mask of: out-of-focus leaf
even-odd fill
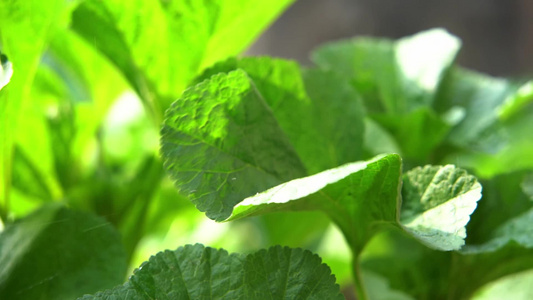
[[[516,93],[507,98],[503,104],[499,107],[498,112],[500,119],[506,120],[518,113],[528,105],[533,104],[533,81],[529,81],[521,86],[516,92]]]
[[[454,299],[470,299],[475,291],[489,283],[509,275],[531,269],[533,265],[533,252],[531,234],[532,210],[510,221],[499,228],[491,241],[480,245],[467,245],[458,251],[448,252],[438,252],[419,245],[410,239],[393,231],[388,232],[384,235],[379,235],[369,243],[361,258],[361,263],[364,270],[370,270],[388,278],[392,288],[403,291],[417,299],[449,298]],[[431,277],[431,281],[426,280]]]
[[[360,38],[328,44],[316,50],[312,55],[313,61],[319,66],[339,73],[351,81],[357,91],[361,93],[371,112],[384,112],[395,115],[410,112],[418,108],[430,106],[434,100],[434,95],[445,72],[453,62],[460,46],[460,40],[441,29],[433,29],[394,42],[389,40],[366,38]]]
[[[376,235],[369,243],[363,252],[360,258],[361,270],[374,273],[379,276],[383,276],[388,282],[390,289],[407,294],[415,299],[446,299],[451,285],[449,273],[452,265],[451,256],[453,252],[444,252],[431,249],[423,245],[404,233],[394,230],[388,230]],[[371,287],[366,289],[372,294]]]
[[[73,186],[79,185],[83,178],[87,178],[96,167],[95,155],[96,131],[111,104],[127,86],[119,73],[97,52],[71,31],[65,29],[55,31],[37,70],[31,90],[32,103],[21,108],[21,112],[25,117],[25,121],[18,124],[18,130],[25,133],[17,135],[16,140],[19,155],[15,157],[15,162],[21,161],[20,154],[24,154],[25,166],[32,166],[32,172],[38,181],[26,180],[20,181],[25,176],[19,173],[20,169],[15,169],[13,185],[20,192],[25,193],[46,187],[47,195],[41,194],[41,200],[55,200],[63,198]],[[11,210],[20,213],[17,202],[12,202]],[[40,182],[41,187],[35,185]],[[34,134],[25,134],[30,131]]]
[[[467,244],[481,244],[485,243],[491,239],[498,228],[511,219],[515,218],[532,208],[533,208],[533,202],[528,199],[527,194],[525,194],[521,185],[524,179],[525,172],[514,172],[496,176],[488,180],[482,180],[483,190],[483,198],[478,204],[476,211],[472,216],[467,229],[468,231]]]
[[[512,241],[524,247],[533,249],[533,227],[529,226],[533,223],[533,208],[527,212],[517,217],[510,220],[498,228],[495,232],[493,239],[486,243],[480,246],[471,246],[465,249],[465,253],[475,253],[492,252],[501,248]]]
[[[42,53],[51,34],[59,28],[64,27],[68,24],[70,12],[76,1],[55,0],[46,2],[34,0],[27,1],[0,1],[0,34],[2,47],[1,51],[8,56],[13,65],[13,77],[8,87],[3,89],[0,95],[0,134],[2,141],[0,148],[0,200],[0,213],[4,219],[9,210],[10,186],[14,139],[18,136],[17,125],[19,121],[21,108],[27,106],[33,79]]]
[[[13,177],[12,181],[13,187],[17,188],[25,194],[27,194],[45,201],[49,201],[53,199],[52,193],[49,189],[44,178],[43,178],[41,174],[28,158],[26,154],[19,148],[15,148],[13,166]],[[14,206],[18,205],[15,202]]]
[[[63,94],[53,95],[47,109],[59,112],[49,117],[49,122],[56,123],[61,127],[69,126],[73,127],[66,155],[61,156],[56,152],[56,159],[60,160],[59,165],[78,166],[80,172],[88,173],[94,170],[94,164],[84,157],[93,143],[98,129],[102,124],[112,105],[128,88],[127,84],[118,70],[88,42],[81,38],[72,31],[64,30],[56,34],[51,41],[49,50],[42,66],[48,68],[62,83],[64,87]],[[50,92],[50,86],[46,89],[40,89],[40,92]],[[130,113],[129,108],[124,108],[123,115]],[[73,173],[70,177],[76,177]]]
[[[533,172],[532,172],[525,176],[525,177],[522,183],[521,182],[521,186],[526,195],[528,195],[531,200],[533,200]]]
[[[59,112],[50,108],[49,103],[55,101],[55,97],[63,92],[63,85],[59,79],[46,69],[38,67],[31,88],[29,97],[32,101],[20,108],[20,112],[24,117],[24,121],[17,124],[17,129],[19,133],[14,138],[16,150],[14,155],[13,178],[13,187],[24,193],[26,193],[41,187],[37,187],[36,184],[42,184],[47,191],[47,195],[41,194],[42,200],[47,201],[60,199],[62,196],[62,189],[56,175],[55,161],[53,147],[53,137],[54,132],[51,132],[49,124],[49,117]],[[24,164],[33,168],[34,178],[41,178],[37,181],[27,180],[21,181],[20,169],[14,167],[21,167],[20,161],[25,160]],[[13,207],[18,203],[12,203]]]
[[[498,128],[494,126],[498,119],[498,109],[506,98],[511,94],[514,89],[507,81],[497,78],[493,78],[461,69],[453,69],[440,94],[436,105],[438,110],[443,112],[453,108],[459,107],[463,109],[464,113],[461,122],[454,126],[449,135],[448,141],[455,145],[476,150],[486,150],[494,153],[502,146],[500,141],[494,139],[490,136],[498,133]]]
[[[531,284],[533,281],[533,270],[526,271],[506,276],[486,285],[477,291],[471,299],[476,300],[493,300],[504,299],[525,300],[533,299],[533,285]]]
[[[379,124],[371,119],[367,117],[364,121],[365,125],[364,146],[365,151],[368,152],[368,156],[372,157],[384,153],[391,153],[402,154],[398,144],[392,136]]]
[[[455,255],[454,260],[454,267],[450,275],[453,280],[454,289],[450,289],[450,295],[454,298],[463,298],[470,297],[478,289],[488,283],[509,275],[531,269],[533,268],[533,238],[531,224],[533,221],[533,209],[515,218],[510,220],[498,228],[490,241],[480,245],[468,245]]]
[[[167,298],[172,299],[263,299],[267,298],[278,299],[344,299],[335,282],[335,277],[331,275],[329,267],[322,263],[319,257],[306,250],[278,246],[247,255],[239,254],[229,254],[224,250],[218,250],[197,244],[178,248],[177,250],[161,252],[151,258],[148,262],[144,263],[124,285],[91,296],[87,295],[79,299],[153,299]]]
[[[277,0],[266,3],[248,0],[234,0],[221,3],[214,1],[195,2],[178,0],[174,1],[92,1],[84,1],[75,11],[73,17],[73,28],[115,63],[147,106],[159,114],[179,95],[190,81],[205,68],[220,60],[239,53],[285,8],[290,4],[293,0]]]
[[[533,105],[531,105],[531,82],[522,85],[503,79],[490,77],[461,69],[454,69],[450,77],[443,86],[437,105],[438,109],[442,111],[454,109],[461,109],[463,113],[461,120],[451,130],[446,141],[461,149],[450,153],[443,160],[448,163],[454,163],[464,167],[475,169],[479,177],[490,178],[500,174],[533,168],[533,158],[529,154],[533,149],[533,142],[529,137],[528,128],[533,127]]]
[[[453,62],[460,45],[460,40],[441,29],[434,29],[395,41],[380,39],[360,38],[328,44],[313,52],[313,59],[321,68],[336,72],[351,82],[353,86],[362,96],[371,117],[390,132],[394,136],[400,147],[407,164],[423,164],[429,161],[429,155],[444,138],[449,129],[449,125],[431,110],[442,79]]]
[[[380,275],[366,270],[363,274],[363,281],[368,292],[369,299],[394,300],[414,300],[414,298],[402,292],[392,289],[389,285],[387,279]]]
[[[279,59],[274,59],[266,57],[256,58],[249,57],[240,59],[231,58],[208,69],[198,78],[196,82],[221,72],[228,72],[239,68],[243,70],[249,75],[258,91],[272,111],[277,121],[289,139],[310,174],[318,172],[361,159],[364,127],[364,110],[358,96],[350,85],[337,74],[316,69],[308,69],[302,70],[295,62]]]
[[[400,115],[374,115],[373,118],[394,136],[401,146],[401,153],[412,161],[418,165],[423,163],[428,160],[428,157],[438,144],[442,142],[448,133],[449,127],[441,118],[428,108],[423,107],[415,110],[409,113]],[[370,135],[368,143],[372,143],[373,139]]]
[[[292,211],[288,212],[283,212],[267,214],[256,219],[263,238],[267,244],[282,245],[292,247],[305,246],[307,249],[311,247],[316,248],[327,228],[330,222],[327,216],[321,212],[311,211]],[[292,230],[287,230],[288,227]]]
[[[73,211],[56,205],[51,205],[41,208],[28,216],[7,226],[0,236],[0,293],[4,299],[72,299],[87,293],[91,293],[114,286],[122,282],[125,274],[126,264],[125,254],[118,233],[105,221],[91,214]]]

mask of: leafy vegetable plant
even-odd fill
[[[303,67],[293,61],[266,57],[236,57],[270,21],[293,1],[146,1],[10,1],[0,1],[1,66],[0,71],[1,153],[0,214],[4,228],[0,235],[0,299],[340,299],[355,292],[357,299],[530,299],[532,291],[533,245],[531,223],[533,219],[533,142],[527,129],[533,127],[533,80],[492,78],[454,65],[461,40],[439,28],[395,41],[375,38],[356,38],[324,45],[310,54],[315,66]],[[124,284],[128,265],[136,267],[150,249],[161,251],[142,264]],[[237,251],[228,251],[195,244],[200,241]],[[218,223],[210,223],[199,211]],[[336,227],[343,237],[335,239]],[[191,239],[181,243],[189,231]]]

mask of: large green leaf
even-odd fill
[[[310,174],[318,172],[361,159],[364,127],[364,110],[358,95],[338,74],[315,69],[301,69],[295,62],[267,57],[248,57],[240,59],[231,58],[208,69],[196,80],[200,81],[220,72],[228,72],[239,68],[243,70],[249,75],[258,91],[272,111],[280,126],[286,134]]]
[[[455,68],[445,82],[436,104],[437,110],[443,113],[453,109],[462,111],[460,121],[451,131],[448,140],[455,145],[476,150],[495,152],[502,147],[502,141],[501,130],[496,125],[499,120],[498,111],[508,97],[512,96],[518,87],[506,80],[499,78],[494,78],[470,71],[458,68]],[[496,134],[499,134],[500,139],[494,139]]]
[[[461,116],[458,123],[451,130],[446,141],[459,149],[445,156],[445,162],[453,163],[476,170],[477,174],[482,177],[490,178],[503,173],[533,168],[533,158],[529,154],[533,149],[533,143],[529,136],[528,128],[533,127],[533,106],[531,102],[533,95],[532,82],[522,84],[499,78],[495,78],[460,69],[454,69],[439,95],[437,108],[442,112],[454,110],[460,112]]]
[[[113,227],[103,220],[91,214],[73,211],[56,205],[52,205],[41,208],[28,216],[12,224],[8,225],[0,235],[0,293],[3,299],[72,299],[87,293],[92,293],[118,284],[123,281],[126,269],[126,261],[125,254],[120,241],[120,237]]]
[[[9,204],[14,140],[18,135],[17,127],[22,109],[31,105],[28,100],[30,95],[31,86],[41,55],[45,48],[50,35],[58,29],[66,26],[74,1],[56,0],[44,2],[31,0],[32,1],[0,1],[0,24],[1,52],[6,54],[11,62],[14,76],[7,87],[3,88],[0,94],[0,137],[2,141],[0,148],[0,215],[4,220],[9,210]]]
[[[167,1],[123,1],[115,0],[106,2],[91,0],[82,3],[76,10],[73,17],[73,28],[114,62],[148,106],[153,110],[155,114],[159,114],[175,99],[199,72],[217,61],[239,53],[285,8],[290,4],[293,0],[275,0],[267,3],[249,0],[215,1],[187,1],[183,0]]]
[[[399,202],[398,188],[401,168],[400,158],[396,155],[388,155],[364,162],[351,163],[310,176],[290,181],[245,199],[236,205],[229,220],[260,214],[271,211],[301,209],[320,209],[328,213],[333,220],[337,223],[345,235],[350,245],[357,253],[372,236],[377,229],[376,224],[395,224],[397,217]]]
[[[421,107],[426,107],[434,102],[434,95],[445,72],[452,63],[460,47],[460,40],[441,29],[433,29],[394,42],[385,39],[360,38],[328,44],[316,50],[312,55],[313,61],[323,68],[338,72],[351,81],[355,88],[361,92],[371,111],[376,112],[386,112],[390,114],[398,114],[407,113]]]
[[[247,255],[239,254],[229,254],[224,250],[218,250],[198,244],[178,248],[177,250],[161,252],[152,257],[137,270],[127,283],[113,289],[98,293],[93,296],[85,296],[80,299],[266,299],[344,299],[335,282],[335,278],[328,267],[322,263],[319,257],[306,250],[278,246]]]
[[[162,143],[161,150],[166,168],[182,193],[189,196],[201,211],[205,211],[209,217],[218,220],[224,220],[230,215],[234,205],[252,195],[288,180],[306,175],[303,166],[269,108],[247,75],[241,69],[227,74],[220,74],[186,91],[183,95],[167,112],[167,118],[162,129]]]
[[[432,150],[445,138],[449,125],[431,110],[442,79],[453,62],[461,42],[455,37],[440,29],[434,29],[395,41],[383,39],[361,38],[327,44],[314,52],[312,56],[314,61],[319,67],[338,73],[344,78],[350,81],[353,86],[362,96],[371,117],[390,132],[396,138],[409,167],[413,163],[417,165],[427,163]]]

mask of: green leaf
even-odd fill
[[[344,233],[351,247],[357,253],[373,235],[380,224],[396,224],[399,202],[398,188],[399,184],[401,164],[399,156],[395,155],[380,156],[368,161],[351,163],[310,176],[293,180],[285,183],[243,200],[235,206],[232,214],[228,220],[231,220],[272,211],[300,209],[319,209],[325,211],[334,220]]]
[[[477,205],[477,201],[481,198],[481,186],[474,176],[468,174],[463,170],[451,165],[445,166],[432,166],[418,167],[406,173],[404,177],[402,193],[403,199],[401,221],[405,229],[418,239],[430,247],[444,251],[457,250],[463,246],[466,235],[465,227]]]
[[[46,183],[46,180],[35,166],[29,159],[27,156],[20,148],[16,147],[14,152],[12,185],[26,194],[36,197],[45,201],[49,201],[53,199],[52,193],[49,189]],[[13,203],[14,207],[19,203]]]
[[[240,53],[277,15],[290,4],[293,0],[278,0],[258,5],[255,1],[245,0],[224,1],[223,4],[213,0],[200,2],[182,1],[122,1],[114,0],[105,2],[92,0],[83,2],[76,10],[73,17],[73,28],[77,32],[114,62],[148,106],[157,114],[162,112],[157,110],[166,108],[201,71],[215,62]]]
[[[391,114],[398,114],[407,113],[421,107],[427,107],[433,103],[436,90],[447,68],[452,64],[460,46],[460,40],[441,29],[432,29],[394,42],[385,39],[360,38],[328,44],[316,50],[312,55],[313,61],[322,68],[338,72],[351,81],[357,91],[361,93],[371,112],[385,112]]]
[[[289,139],[310,174],[336,167],[342,164],[360,160],[362,155],[361,146],[363,139],[364,126],[363,122],[364,112],[359,97],[350,85],[335,73],[314,69],[302,70],[295,62],[267,57],[248,57],[240,59],[231,58],[208,69],[198,78],[197,82],[220,72],[228,72],[239,68],[243,70],[249,75],[258,91],[270,108],[279,124]]]
[[[422,164],[428,160],[429,156],[436,146],[440,144],[445,138],[449,130],[450,126],[429,108],[423,107],[406,114],[396,115],[372,115],[373,119],[390,132],[400,143],[403,157],[411,159],[417,165]],[[374,140],[371,135],[368,144]]]
[[[529,270],[523,272],[506,276],[488,284],[477,291],[471,299],[476,300],[491,300],[504,299],[527,300],[533,298],[533,285],[531,284],[533,281],[533,270]]]
[[[369,292],[368,293],[369,299],[395,300],[412,300],[416,298],[414,298],[406,294],[396,290],[392,289],[389,285],[387,279],[373,272],[365,271],[362,276],[366,288]]]
[[[177,250],[161,252],[151,258],[148,262],[144,263],[124,285],[91,296],[87,295],[80,299],[184,299],[263,299],[267,298],[276,299],[344,299],[335,282],[335,277],[331,275],[329,267],[322,263],[319,257],[306,250],[276,246],[247,255],[239,254],[229,254],[224,250],[218,250],[197,244],[178,248]]]
[[[479,202],[475,213],[473,214],[468,226],[468,233],[467,244],[482,244],[492,239],[495,231],[506,222],[521,215],[533,207],[533,203],[524,192],[521,184],[524,179],[525,172],[513,172],[496,176],[488,180],[482,180],[483,190],[483,199]]]
[[[495,232],[492,239],[485,243],[478,245],[468,245],[462,249],[459,253],[455,254],[454,261],[455,266],[450,274],[450,278],[454,278],[454,288],[450,290],[450,296],[454,298],[464,298],[471,297],[474,292],[486,284],[515,273],[533,269],[533,242],[531,224],[533,221],[533,209],[530,210],[500,226]]]
[[[22,109],[32,105],[27,101],[30,97],[31,86],[39,61],[51,35],[57,30],[67,26],[74,1],[56,0],[46,2],[34,0],[27,1],[0,1],[0,33],[2,52],[9,57],[12,64],[14,76],[7,87],[3,88],[0,93],[0,137],[2,141],[0,148],[0,218],[5,219],[9,211],[10,185],[14,142],[18,134],[18,124]]]
[[[367,153],[368,151],[368,156],[372,157],[378,155],[382,153],[391,153],[402,154],[398,144],[397,143],[390,133],[385,130],[382,126],[370,118],[368,116],[364,121],[365,130],[364,141],[364,148]]]
[[[470,246],[463,251],[466,253],[474,253],[491,252],[500,249],[512,241],[513,242],[517,243],[525,248],[533,248],[533,228],[530,226],[533,221],[533,208],[517,217],[514,218],[501,225],[495,232],[493,238],[488,242],[479,246]]]
[[[310,120],[312,125],[304,130],[316,137],[304,146],[310,149],[316,149],[312,155],[305,156],[301,155],[302,159],[308,167],[310,174],[339,166],[346,163],[361,160],[363,147],[362,147],[365,129],[364,117],[365,111],[359,96],[353,88],[339,75],[333,72],[324,71],[317,69],[304,70],[304,80],[307,93],[312,100],[311,104],[313,109]],[[312,167],[310,161],[316,161],[318,166]],[[294,123],[296,118],[292,118]]]
[[[516,93],[505,99],[505,102],[499,107],[498,112],[500,119],[505,120],[517,114],[528,105],[533,104],[533,81],[529,81],[522,85],[516,92]]]
[[[494,139],[495,133],[501,135],[501,130],[494,124],[498,122],[498,108],[503,104],[504,100],[516,90],[508,81],[498,78],[493,78],[469,71],[457,68],[452,71],[450,77],[444,86],[438,100],[437,105],[439,111],[444,112],[456,108],[461,108],[463,112],[461,120],[451,131],[447,140],[455,145],[471,149],[486,151],[494,153],[498,149],[502,147],[500,139]]]
[[[434,29],[395,41],[383,39],[360,38],[328,44],[313,52],[313,60],[319,67],[339,73],[342,77],[350,81],[352,85],[362,96],[371,118],[388,130],[397,140],[404,158],[409,166],[427,163],[431,152],[445,137],[449,129],[449,125],[431,110],[442,79],[453,62],[460,45],[460,40],[441,29]]]
[[[353,249],[361,249],[379,228],[379,225],[398,225],[399,202],[397,193],[399,184],[400,163],[398,155],[390,155],[363,162],[352,163],[311,176],[290,181],[248,198],[237,204],[228,220],[231,220],[272,211],[318,208],[328,213],[343,231]],[[431,248],[445,251],[456,250],[463,246],[466,235],[465,225],[468,223],[470,214],[475,210],[477,202],[481,197],[481,186],[473,176],[453,166],[428,166],[412,170],[404,175],[403,192],[404,197],[401,226],[411,235]]]
[[[205,211],[210,218],[217,220],[224,220],[230,215],[234,205],[253,194],[294,178],[300,177],[305,174],[305,169],[270,110],[245,72],[238,70],[227,74],[216,75],[209,80],[189,89],[172,106],[167,112],[167,117],[162,129],[161,150],[165,165],[177,187],[183,194],[188,195],[201,211]]]
[[[522,188],[525,194],[528,195],[531,200],[533,200],[533,172],[532,172],[525,176],[521,185]]]
[[[54,85],[37,89],[37,93],[43,98],[43,92],[51,96],[49,110],[56,110],[57,114],[52,116],[48,122],[57,123],[60,127],[59,131],[65,131],[65,125],[74,126],[73,135],[60,142],[68,146],[68,154],[56,158],[60,160],[57,164],[64,165],[81,164],[88,169],[92,167],[83,156],[89,147],[101,125],[111,106],[128,88],[127,82],[122,77],[118,69],[87,42],[74,32],[70,30],[65,30],[55,34],[50,44],[45,61],[40,68],[48,68],[57,78],[60,82],[55,85],[61,87],[62,93],[53,94]],[[76,162],[70,161],[64,156],[68,156]]]
[[[495,78],[460,69],[455,69],[448,80],[443,86],[438,102],[439,110],[443,112],[454,110],[462,111],[462,118],[451,130],[446,141],[458,149],[444,158],[444,162],[451,163],[474,169],[479,176],[485,178],[491,178],[500,174],[533,168],[533,159],[530,154],[533,149],[533,143],[529,136],[528,128],[533,127],[533,106],[530,101],[531,97],[530,82],[522,84],[499,78]]]
[[[376,235],[365,248],[360,258],[361,267],[364,279],[365,271],[374,273],[384,277],[390,285],[390,289],[403,292],[415,299],[446,299],[453,284],[453,278],[449,275],[453,262],[451,258],[454,252],[444,252],[430,249],[411,237],[397,230],[388,230]],[[372,291],[370,286],[366,286],[369,293],[377,293],[380,291]]]
[[[533,268],[531,234],[532,210],[501,226],[491,241],[478,245],[467,244],[460,251],[446,252],[438,252],[416,244],[410,239],[393,231],[387,232],[387,235],[379,235],[369,243],[362,255],[361,262],[363,270],[370,270],[386,277],[394,288],[405,292],[419,299],[449,298],[454,299],[470,299],[475,291],[487,284],[503,277]]]
[[[0,294],[7,299],[71,299],[78,296],[111,287],[123,281],[126,269],[126,263],[125,254],[121,244],[119,235],[107,222],[91,214],[73,211],[57,205],[48,205],[20,220],[7,226],[0,236]]]

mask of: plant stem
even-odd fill
[[[354,253],[353,256],[352,268],[355,287],[355,290],[357,297],[358,300],[367,300],[369,299],[366,292],[362,278],[358,261],[358,255]]]

